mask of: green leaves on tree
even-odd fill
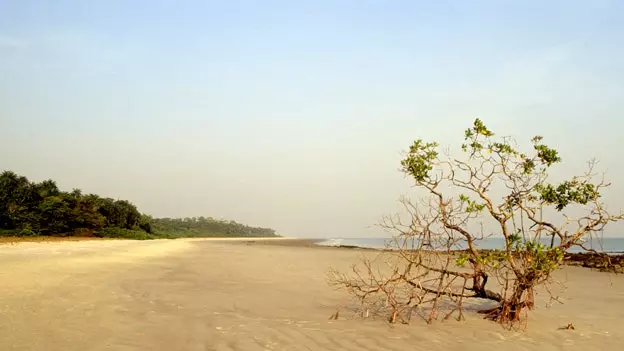
[[[467,195],[461,194],[459,197],[460,202],[465,205],[464,210],[468,213],[477,213],[483,211],[486,207],[486,205],[482,203],[478,203],[474,200],[471,200]]]
[[[409,174],[420,184],[429,178],[429,173],[433,167],[433,162],[437,159],[438,155],[436,148],[438,147],[438,143],[434,142],[428,143],[423,142],[421,139],[417,139],[411,146],[407,155],[401,162],[403,171]]]
[[[548,204],[554,205],[556,209],[560,211],[570,204],[579,204],[584,205],[591,201],[600,197],[596,185],[586,182],[582,182],[575,179],[569,181],[565,181],[556,186],[549,184],[538,184],[535,186],[535,190],[541,200]]]

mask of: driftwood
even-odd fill
[[[565,254],[563,263],[570,266],[577,266],[595,269],[604,272],[624,273],[624,254],[611,254],[611,255],[600,253],[586,252],[584,253],[567,253]]]

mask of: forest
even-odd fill
[[[71,236],[146,239],[188,237],[271,237],[278,236],[274,229],[266,228],[252,227],[232,221],[214,219],[210,217],[176,218],[154,218],[139,211],[135,205],[126,200],[117,200],[93,194],[83,194],[81,190],[75,189],[70,192],[60,190],[54,180],[48,180],[33,182],[11,171],[5,171],[0,174],[0,236]]]

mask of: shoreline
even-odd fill
[[[387,252],[399,251],[399,248],[376,248],[363,246],[353,245],[318,245],[316,246],[333,248],[350,249],[370,250],[374,251]],[[612,257],[624,256],[624,251],[612,251],[608,252],[569,252],[565,255],[592,255],[596,256],[603,255],[608,255]],[[443,251],[439,251],[443,253],[449,252],[455,254],[466,252],[467,250],[455,249],[457,250]],[[482,252],[497,251],[501,251],[503,250],[487,249],[478,249],[476,250]],[[405,251],[411,251],[413,250],[407,249]],[[422,250],[428,252],[432,250]]]
[[[567,266],[594,269],[601,272],[624,273],[624,252],[619,251],[615,252],[566,252],[561,266]],[[375,248],[352,245],[314,245],[318,247],[324,247],[347,250],[357,250],[371,252],[395,252],[400,249],[394,248]],[[468,251],[466,250],[452,250],[448,252],[455,255]],[[490,249],[479,249],[481,253],[492,251],[497,251]],[[607,256],[611,266],[605,265],[605,258]],[[423,250],[428,253],[431,250]],[[440,253],[447,253],[443,251]]]
[[[78,236],[0,236],[0,245],[13,245],[23,243],[49,243],[95,241],[148,241],[171,240],[203,240],[226,241],[264,240],[293,240],[298,238],[274,237],[191,237],[169,238],[145,239],[147,240],[130,239],[118,238],[100,237],[90,236],[92,237]]]
[[[380,253],[398,251],[394,248],[377,248],[354,245],[319,245],[328,239],[313,238],[277,237],[196,237],[164,239],[139,240],[111,238],[87,237],[66,237],[38,236],[36,237],[0,237],[0,247],[7,246],[29,246],[33,244],[49,244],[78,243],[101,242],[160,242],[167,241],[190,242],[211,242],[232,243],[248,245],[266,245],[288,247],[295,247],[347,251],[376,252]],[[562,265],[576,267],[593,269],[603,272],[611,272],[624,273],[624,252],[603,253],[581,252],[579,253],[565,253]],[[612,267],[605,266],[605,253],[609,258]],[[466,250],[451,250],[450,254],[458,254]],[[482,249],[481,252],[493,251],[490,249]]]

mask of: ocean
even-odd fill
[[[364,248],[383,249],[388,247],[391,243],[391,238],[331,238],[317,243],[317,245],[326,246],[352,246]],[[605,238],[593,240],[591,247],[597,251],[614,254],[619,253],[624,253],[624,237],[605,237]],[[478,247],[482,249],[503,249],[505,243],[503,238],[488,238],[478,242]],[[567,251],[572,253],[583,252],[583,250],[575,247]],[[543,239],[543,243],[548,246],[550,245],[550,239]],[[559,242],[555,239],[555,243]]]

